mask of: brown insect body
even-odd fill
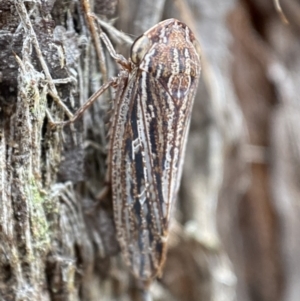
[[[166,243],[171,213],[177,194],[180,182],[183,161],[192,108],[200,74],[200,55],[196,40],[193,34],[186,25],[175,19],[170,19],[159,23],[150,29],[134,42],[131,51],[131,70],[126,74],[120,77],[112,121],[109,159],[115,223],[117,232],[117,236],[124,259],[134,275],[146,283],[159,274],[163,265],[166,251]]]

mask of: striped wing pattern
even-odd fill
[[[200,70],[194,70],[193,59],[199,60],[198,55],[191,53],[189,47],[191,43],[175,50],[169,49],[168,58],[164,60],[168,65],[161,64],[155,68],[157,61],[153,62],[152,58],[159,58],[155,54],[167,49],[159,49],[161,42],[152,43],[141,62],[130,75],[127,85],[116,107],[113,124],[114,128],[111,140],[111,175],[114,215],[118,239],[124,258],[135,276],[142,280],[147,281],[153,278],[160,272],[165,256],[169,221],[179,185],[186,141],[190,121],[191,111],[196,89]],[[161,34],[162,47],[167,48],[171,37],[164,27],[164,36]],[[176,23],[186,39],[188,33],[185,25]],[[149,38],[153,32],[148,30]]]

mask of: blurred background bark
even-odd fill
[[[201,301],[299,301],[300,258],[299,217],[300,118],[299,102],[300,56],[300,4],[294,0],[269,1],[251,0],[91,0],[91,9],[108,24],[127,34],[133,39],[161,20],[172,17],[177,18],[188,24],[197,36],[202,48],[202,77],[195,103],[180,193],[178,198],[176,215],[172,224],[168,255],[163,275],[149,288],[154,300]],[[140,300],[138,286],[123,264],[115,237],[110,197],[95,208],[95,198],[104,183],[109,108],[112,95],[108,93],[98,102],[75,125],[62,129],[49,127],[49,119],[64,120],[65,110],[57,104],[59,98],[72,113],[105,81],[83,11],[80,0],[40,0],[34,1],[0,1],[0,256],[0,300]],[[131,41],[122,39],[108,26],[103,26],[118,52],[128,57]],[[115,76],[119,70],[105,49],[108,77]]]

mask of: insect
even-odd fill
[[[104,40],[111,54],[123,69],[118,77],[111,80],[90,98],[85,106],[78,110],[73,119],[78,118],[91,103],[110,86],[116,86],[116,91],[113,112],[110,128],[110,145],[108,157],[108,170],[107,179],[111,186],[114,215],[117,237],[123,257],[135,277],[145,283],[149,282],[161,272],[166,255],[166,249],[170,219],[179,187],[192,108],[200,74],[200,49],[192,32],[185,24],[175,19],[168,19],[157,24],[135,40],[131,48],[131,56],[128,61],[120,55],[116,54],[110,42]]]

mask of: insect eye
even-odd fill
[[[144,35],[143,35],[135,41],[131,48],[131,59],[135,64],[139,64],[140,62],[144,57],[150,47],[150,40]]]

